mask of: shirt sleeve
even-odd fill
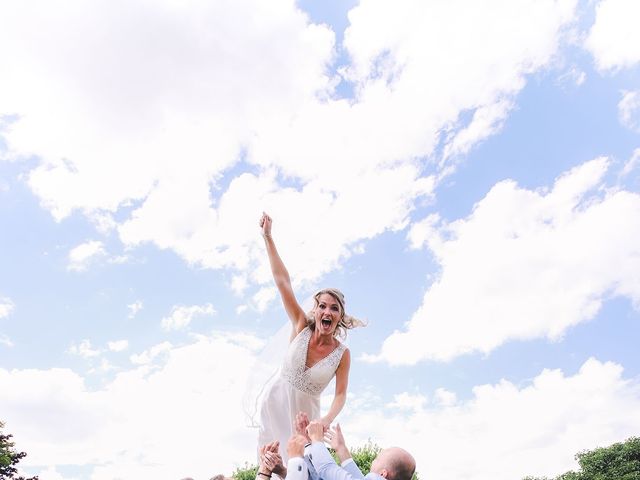
[[[305,462],[302,457],[293,457],[288,460],[287,467],[287,480],[307,480],[308,476],[308,470]]]
[[[361,480],[365,478],[364,476],[355,462],[352,458],[345,460],[341,465],[344,470],[351,474],[354,480]]]
[[[362,474],[357,467],[354,462],[346,462],[349,469],[338,466],[332,458],[323,442],[313,442],[310,448],[310,460],[321,478],[325,480],[358,480],[364,478]],[[349,468],[353,465],[355,469]],[[357,476],[353,474],[357,472]]]

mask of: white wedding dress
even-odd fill
[[[306,412],[310,420],[318,419],[320,415],[320,396],[322,392],[334,376],[346,347],[342,342],[328,355],[309,368],[306,366],[307,352],[312,332],[309,327],[305,327],[290,343],[278,377],[270,386],[263,398],[260,411],[259,447],[276,439],[280,441],[280,453],[285,463],[288,459],[286,450],[288,441],[295,429],[295,415],[301,411]]]

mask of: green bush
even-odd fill
[[[250,465],[246,462],[244,467],[239,467],[232,473],[232,477],[237,480],[255,480],[257,473],[258,469],[258,465]]]
[[[38,480],[38,476],[31,477],[27,479],[21,476],[17,476],[17,469],[16,465],[27,455],[25,452],[17,452],[14,448],[15,443],[11,440],[13,436],[10,434],[5,434],[2,430],[4,427],[4,422],[0,421],[0,480]]]
[[[575,456],[580,466],[580,472],[569,471],[558,476],[553,480],[640,480],[640,437],[631,437],[624,442],[616,443],[607,447],[597,448],[593,450],[580,452]],[[541,478],[527,477],[522,480],[548,480]]]
[[[381,449],[379,446],[371,442],[371,440],[369,440],[364,446],[349,450],[353,459],[356,464],[360,469],[365,476],[370,472],[371,464]]]

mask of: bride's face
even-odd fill
[[[331,295],[327,293],[323,293],[318,299],[318,304],[314,311],[315,326],[317,331],[322,334],[329,334],[333,335],[342,315],[340,305],[336,299]]]

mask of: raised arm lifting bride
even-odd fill
[[[343,408],[346,398],[350,364],[350,353],[348,348],[336,338],[346,336],[346,330],[364,324],[358,320],[346,314],[344,296],[338,289],[328,288],[318,291],[314,296],[314,308],[308,313],[304,312],[295,297],[288,272],[276,249],[271,233],[272,219],[264,213],[259,222],[264,239],[273,277],[292,327],[289,345],[278,377],[268,388],[260,406],[259,446],[276,440],[280,441],[280,452],[285,462],[287,441],[295,430],[294,424],[296,413],[303,411],[312,419],[320,421],[327,428]],[[334,397],[328,412],[322,416],[320,410],[320,395],[335,374],[336,379]]]

